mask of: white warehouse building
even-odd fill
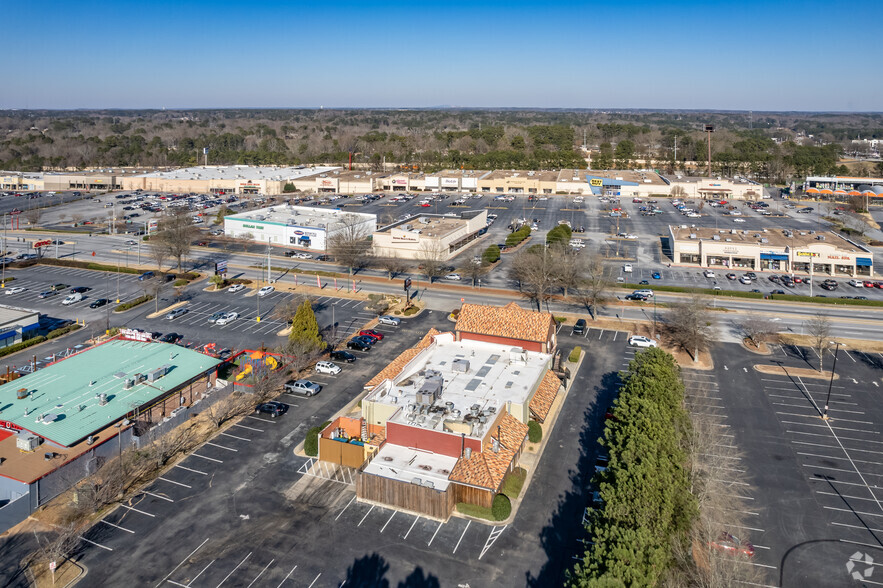
[[[278,205],[228,216],[224,218],[225,235],[233,238],[248,238],[256,242],[286,247],[295,247],[321,251],[326,251],[328,239],[336,233],[352,227],[356,233],[369,236],[377,229],[377,216],[372,214],[289,205]]]

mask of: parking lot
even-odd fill
[[[733,344],[719,344],[714,353],[716,372],[684,371],[685,382],[705,389],[705,405],[717,415],[738,456],[731,467],[745,472],[747,480],[732,486],[744,522],[729,532],[753,542],[757,550],[749,565],[762,567],[770,586],[818,586],[847,585],[854,580],[846,566],[855,553],[868,554],[878,562],[883,561],[883,511],[881,488],[883,473],[883,413],[877,400],[883,374],[883,355],[840,348],[835,379],[832,385],[828,421],[822,419],[830,380],[797,375],[788,369],[818,367],[818,356],[812,349],[790,346],[774,346],[773,356],[754,355]],[[764,374],[752,369],[757,364],[783,366],[781,374]],[[827,351],[825,360],[828,371],[833,361],[833,351]],[[868,585],[882,584],[868,577],[863,580]]]

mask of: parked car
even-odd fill
[[[214,322],[217,325],[222,325],[220,326],[226,325],[235,320],[239,317],[239,312],[228,312]]]
[[[584,335],[587,325],[586,320],[581,318],[577,320],[573,328],[572,334],[579,335]]]
[[[183,340],[183,335],[172,332],[160,337],[160,341],[167,343],[178,343],[182,338]]]
[[[652,278],[657,280],[661,279],[661,274],[658,272],[653,272],[651,275]]]
[[[594,470],[595,469],[596,473],[600,473],[605,472],[609,464],[609,456],[605,454],[600,454],[602,455],[597,456]]]
[[[726,532],[722,532],[717,539],[710,542],[710,546],[715,550],[740,556],[753,557],[755,553],[755,548],[750,542],[743,540]]]
[[[736,274],[734,273],[727,273],[725,277],[730,280],[736,280],[737,278]]]
[[[330,358],[333,360],[342,361],[347,363],[351,363],[356,361],[357,357],[349,352],[342,350],[338,350],[330,352]]]
[[[219,311],[214,313],[208,318],[208,322],[213,324],[215,323],[227,313],[223,311]]]
[[[318,373],[336,375],[342,372],[342,368],[330,361],[318,361],[315,366],[314,370]]]
[[[275,401],[272,401],[264,403],[258,405],[255,410],[255,414],[269,414],[272,419],[283,414],[287,411],[288,407],[286,404]]]
[[[630,346],[645,348],[654,347],[658,346],[656,341],[647,337],[636,335],[629,337],[628,342]]]
[[[346,343],[347,349],[363,351],[370,351],[371,347],[371,343],[367,343],[358,338],[354,338]]]
[[[139,281],[142,281],[154,278],[156,274],[152,271],[148,271],[143,273],[138,277]]]
[[[99,298],[92,302],[89,306],[89,307],[93,309],[98,308],[107,304],[111,301],[110,300],[105,298]]]
[[[715,277],[715,273],[711,270],[705,270],[703,273],[704,277],[707,278],[713,278]]]
[[[68,288],[69,287],[67,284],[59,283],[54,285],[51,288],[52,290],[57,292]]]
[[[363,342],[369,345],[369,346],[373,346],[378,340],[370,336],[360,335],[356,335],[352,340],[358,340]]]
[[[73,293],[84,293],[92,289],[88,287],[73,287],[75,288],[71,288],[70,292]]]
[[[169,320],[173,320],[179,318],[190,311],[186,308],[177,308],[168,313],[165,318]]]
[[[82,294],[78,293],[74,293],[67,296],[62,303],[64,305],[69,305],[73,304],[82,300],[83,298]]]
[[[283,387],[287,392],[308,397],[318,394],[323,389],[320,385],[305,379],[300,379],[300,380],[286,382]]]
[[[398,326],[402,320],[400,318],[386,315],[378,317],[378,323],[386,325],[394,326]]]
[[[450,273],[445,276],[445,279],[450,280],[456,281],[460,281],[461,280],[461,276],[457,273]]]
[[[379,341],[385,338],[383,334],[373,329],[364,329],[359,331],[359,336],[366,336]]]
[[[25,287],[13,287],[5,290],[5,294],[8,295],[17,294],[25,291]]]
[[[235,293],[243,290],[247,287],[246,286],[242,284],[233,284],[235,285],[231,285],[228,289],[228,292],[233,293]]]
[[[264,286],[258,290],[257,295],[262,297],[267,295],[275,291],[275,288],[272,286]]]
[[[832,279],[826,279],[821,283],[821,287],[826,290],[834,290],[837,288],[838,284],[839,283]]]
[[[39,298],[43,299],[48,298],[57,294],[57,292],[52,290],[42,292],[39,294]]]
[[[856,279],[850,279],[847,283],[852,286],[858,288],[862,288],[864,287],[864,283],[860,280]]]

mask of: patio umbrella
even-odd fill
[[[834,193],[833,190],[829,189],[823,189],[818,193],[825,195],[831,195]]]
[[[833,192],[836,195],[847,195],[847,191],[846,190],[838,189]]]
[[[850,191],[846,193],[851,196],[859,196],[863,193],[857,190],[850,190]]]
[[[808,188],[805,192],[808,194],[817,194],[820,192],[819,189],[815,188]]]

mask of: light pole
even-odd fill
[[[829,403],[831,394],[832,386],[836,368],[837,357],[839,349],[841,343],[834,341],[829,342],[836,345],[831,375],[829,382],[829,387],[827,393],[824,409],[824,413],[822,417],[823,420],[829,420],[828,412],[829,408]]]
[[[119,304],[120,300],[120,273],[119,254],[117,254],[117,290],[116,303]]]
[[[335,310],[337,302],[336,301],[332,303],[332,345],[336,345],[337,341],[336,340],[336,329]]]

